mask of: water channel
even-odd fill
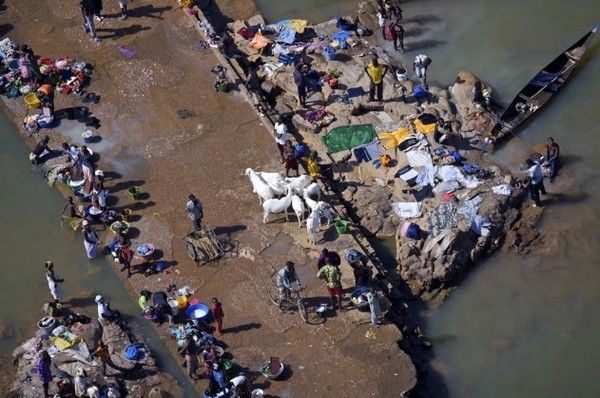
[[[59,215],[65,202],[60,194],[49,186],[40,174],[34,172],[27,158],[28,151],[19,135],[4,113],[0,111],[0,203],[0,301],[2,305],[0,312],[0,328],[4,329],[0,336],[0,356],[10,355],[12,350],[35,332],[35,324],[42,316],[42,304],[51,300],[44,272],[44,261],[53,260],[57,275],[64,278],[63,290],[67,304],[90,316],[96,317],[96,308],[93,298],[96,294],[101,294],[108,298],[112,307],[120,310],[136,335],[143,337],[158,359],[162,370],[174,376],[182,387],[186,396],[194,396],[193,389],[178,363],[169,353],[152,326],[139,315],[139,308],[126,292],[121,281],[112,269],[112,265],[100,257],[90,263],[85,256],[80,234],[66,228],[61,228]]]
[[[554,397],[567,396],[594,397],[600,395],[600,380],[597,375],[600,327],[600,276],[598,272],[600,220],[599,158],[596,151],[600,142],[598,133],[600,84],[600,37],[596,40],[584,60],[557,98],[530,123],[518,132],[518,139],[496,152],[494,159],[508,167],[515,167],[533,147],[552,135],[561,146],[565,165],[557,182],[546,185],[550,193],[542,227],[554,237],[547,253],[523,257],[503,252],[480,264],[440,308],[428,310],[424,315],[437,357],[434,365],[443,376],[451,395],[458,397]],[[409,66],[414,56],[422,52],[432,57],[431,79],[445,86],[451,84],[461,67],[470,70],[493,85],[499,102],[506,104],[536,72],[595,25],[600,15],[600,2],[589,0],[566,1],[554,0],[452,0],[423,0],[403,2],[404,17],[410,21],[420,20],[418,35],[405,37],[409,51],[403,59]],[[258,6],[269,21],[297,17],[321,21],[353,10],[358,1],[319,1],[257,0]]]

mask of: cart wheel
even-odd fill
[[[307,313],[307,309],[306,311],[305,305],[302,298],[299,298],[297,301],[297,305],[300,315],[305,322],[308,322]]]
[[[195,246],[190,242],[186,242],[186,247],[188,255],[194,262],[198,262],[198,257]]]

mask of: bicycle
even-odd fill
[[[273,286],[269,295],[270,300],[283,312],[294,312],[297,310],[304,322],[308,322],[307,312],[304,299],[299,293],[306,287],[296,284],[295,284],[282,296],[277,285]]]

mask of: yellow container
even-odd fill
[[[188,300],[186,296],[178,296],[176,299],[179,308],[186,308],[188,304]]]
[[[40,100],[39,99],[35,93],[31,92],[24,96],[24,100],[29,107],[33,109],[35,109],[40,108],[41,104]]]

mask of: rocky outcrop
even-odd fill
[[[365,228],[372,236],[387,237],[394,236],[394,232],[398,226],[399,220],[392,211],[390,197],[391,199],[392,193],[384,187],[376,186],[350,186],[343,193],[343,198],[350,198],[353,204],[353,207],[360,221],[361,226]]]
[[[106,392],[110,388],[120,392],[121,396],[136,397],[147,397],[152,390],[155,396],[167,397],[163,391],[175,392],[178,388],[171,376],[160,373],[155,360],[151,354],[139,361],[130,361],[125,359],[122,354],[124,350],[132,341],[126,329],[118,323],[100,323],[95,320],[87,324],[77,323],[69,329],[83,339],[85,347],[92,353],[101,339],[109,346],[110,359],[108,363],[106,377],[101,374],[99,363],[95,361],[83,350],[80,358],[75,356],[70,350],[55,350],[51,341],[42,337],[41,332],[15,349],[12,355],[15,366],[13,378],[7,397],[22,398],[37,398],[42,396],[42,386],[36,371],[36,363],[38,352],[43,349],[47,350],[52,353],[52,368],[53,381],[50,385],[50,395],[57,393],[56,381],[65,380],[72,384],[78,368],[85,369],[91,384]],[[162,391],[162,395],[155,395]]]

